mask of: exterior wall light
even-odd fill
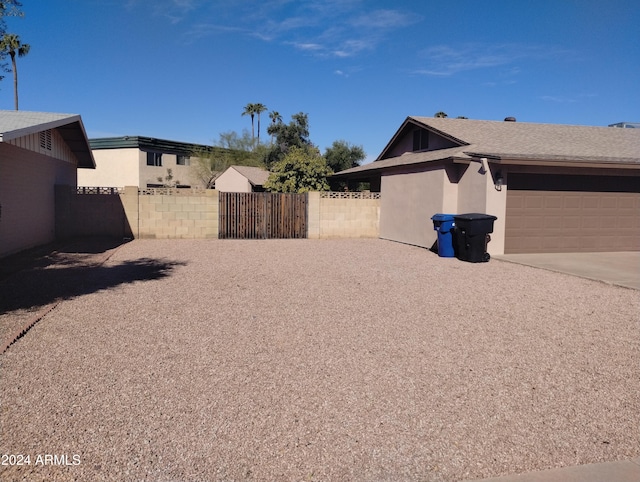
[[[504,179],[501,172],[497,172],[494,184],[494,186],[497,191],[501,191],[504,181]]]

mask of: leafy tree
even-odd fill
[[[192,155],[191,170],[194,177],[199,180],[204,187],[213,188],[215,181],[219,175],[232,165],[244,165],[264,168],[263,160],[266,155],[266,147],[260,146],[254,150],[252,138],[245,129],[240,137],[235,131],[220,133],[217,145],[209,149],[195,150]]]
[[[301,193],[312,191],[325,191],[330,189],[326,177],[333,173],[316,147],[309,147],[291,146],[283,159],[271,166],[271,173],[264,187],[270,192]]]
[[[267,154],[265,161],[267,168],[269,168],[278,161],[282,160],[292,147],[299,147],[304,148],[312,146],[309,136],[309,130],[308,115],[301,112],[293,115],[290,124],[285,124],[281,121],[277,122],[272,122],[268,129],[268,133],[275,138],[275,142]]]
[[[434,114],[435,119],[436,118],[445,118],[449,116],[444,112],[442,111],[440,111]]]
[[[332,147],[326,148],[324,156],[328,166],[335,172],[359,166],[361,162],[365,159],[366,155],[362,146],[355,146],[350,144],[344,140],[338,140],[333,142]]]
[[[11,58],[14,81],[14,92],[15,110],[18,111],[18,77],[16,59],[16,55],[22,57],[28,54],[30,50],[30,45],[21,43],[19,37],[15,34],[11,34],[5,33],[0,40],[0,51],[9,54]]]

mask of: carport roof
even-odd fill
[[[36,133],[55,128],[60,134],[78,160],[78,168],[95,168],[95,163],[82,120],[79,114],[71,114],[0,110],[0,142],[5,142]]]
[[[466,161],[483,157],[498,163],[567,165],[602,166],[640,168],[640,130],[607,127],[548,124],[421,117],[408,117],[373,163],[339,172],[337,176],[387,168],[447,159]],[[401,138],[417,127],[422,127],[458,146],[437,150],[405,153],[391,158],[390,154]]]

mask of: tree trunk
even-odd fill
[[[10,52],[10,54],[12,62],[13,69],[14,85],[14,93],[15,109],[17,112],[18,108],[18,81],[17,66],[15,58],[15,52]]]

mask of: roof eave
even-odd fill
[[[484,158],[492,163],[504,165],[557,167],[557,166],[573,168],[599,168],[608,169],[612,168],[629,169],[640,169],[640,159],[632,158],[617,158],[585,157],[569,158],[565,156],[539,156],[504,154],[495,154],[464,152],[472,158],[480,159]]]

